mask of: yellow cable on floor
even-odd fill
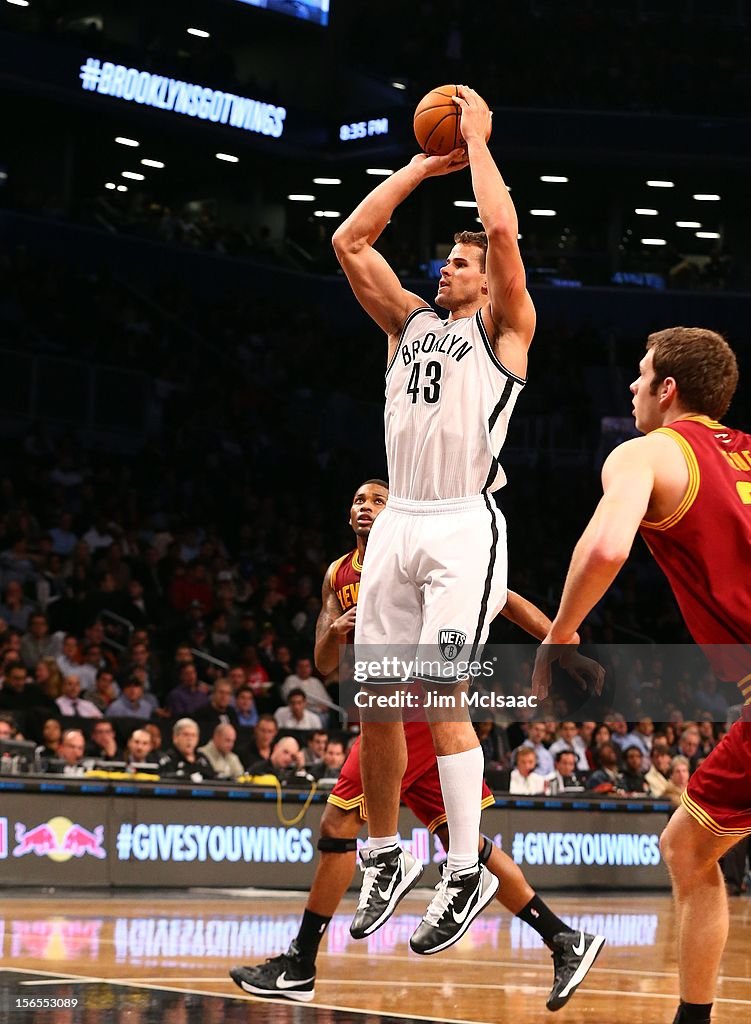
[[[312,781],[310,791],[305,800],[302,808],[298,814],[290,819],[285,818],[282,811],[283,804],[282,795],[282,788],[279,779],[274,775],[268,774],[253,776],[242,776],[235,781],[242,782],[249,782],[255,785],[271,786],[275,787],[277,796],[277,815],[280,823],[289,826],[294,826],[302,820],[318,788],[316,781]]]

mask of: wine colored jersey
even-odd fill
[[[342,611],[345,612],[357,605],[362,567],[357,549],[355,549],[340,558],[333,566],[330,576],[330,584],[335,593]],[[353,643],[353,630],[345,639],[348,644]]]
[[[645,542],[668,579],[689,631],[699,645],[751,645],[751,436],[723,425],[704,416],[692,416],[658,429],[679,445],[685,458],[689,474],[688,488],[680,504],[673,514],[659,522],[642,521],[640,529]],[[751,648],[744,648],[733,655],[728,648],[713,655],[709,649],[705,651],[717,673],[724,678],[738,681],[748,674]]]

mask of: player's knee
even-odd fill
[[[319,831],[318,849],[322,852],[335,852],[342,853],[356,851],[356,836],[360,826],[359,820],[355,811],[344,811],[327,803],[321,821]]]
[[[716,864],[717,859],[708,845],[700,840],[703,836],[698,835],[691,823],[687,828],[680,817],[673,817],[661,835],[659,844],[662,857],[673,879],[678,883],[687,882],[701,875]]]

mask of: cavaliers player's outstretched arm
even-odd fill
[[[322,590],[322,606],[317,620],[314,653],[314,661],[317,669],[325,678],[339,666],[339,647],[345,643],[347,635],[354,629],[356,606],[343,613],[336,595],[331,584],[332,573],[337,563],[333,562],[329,567],[325,575]]]
[[[509,191],[487,145],[486,138],[489,134],[490,111],[475,91],[461,85],[455,101],[461,108],[461,130],[467,145],[474,194],[478,205],[478,214],[488,238],[486,264],[489,304],[483,312],[483,319],[499,358],[509,370],[521,377],[526,377],[527,352],[534,333],[536,318],[534,307],[526,287],[526,276],[518,244],[518,219]]]
[[[383,231],[397,206],[407,198],[422,181],[429,177],[453,172],[467,166],[465,150],[456,150],[446,157],[429,157],[421,154],[378,185],[357,207],[333,234],[332,243],[337,257],[358,301],[375,322],[391,337],[398,336],[409,312],[426,304],[420,297],[404,289],[395,273],[383,256],[372,247]]]

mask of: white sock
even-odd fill
[[[399,839],[398,835],[394,835],[383,837],[375,837],[369,836],[364,846],[366,853],[373,853],[387,848],[399,846]]]
[[[437,757],[442,793],[447,816],[450,844],[447,859],[447,869],[452,872],[473,867],[478,863],[478,844],[480,828],[483,772],[484,760],[481,748],[478,746],[459,753]]]

